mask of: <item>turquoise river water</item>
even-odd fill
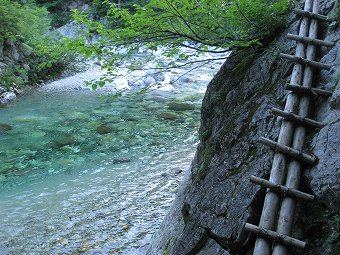
[[[141,254],[141,248],[152,239],[170,205],[182,175],[189,167],[197,145],[201,102],[207,81],[184,85],[179,84],[177,89],[171,94],[158,95],[154,94],[124,96],[118,100],[91,90],[67,91],[52,91],[37,90],[26,94],[14,103],[0,109],[0,123],[11,125],[0,132],[0,255],[45,254]],[[186,110],[172,110],[168,107],[174,102],[191,102],[193,107]]]

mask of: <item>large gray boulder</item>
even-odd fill
[[[258,139],[262,136],[277,140],[281,119],[270,114],[271,107],[283,108],[287,92],[284,88],[291,75],[293,64],[279,58],[279,53],[295,54],[295,43],[286,39],[286,33],[297,33],[298,21],[292,16],[290,27],[280,35],[265,49],[251,49],[241,52],[233,52],[210,83],[202,104],[202,118],[200,132],[200,141],[191,169],[186,174],[173,204],[147,254],[192,255],[196,254],[203,255],[222,254],[241,255],[252,254],[255,237],[243,229],[246,222],[258,224],[262,209],[265,190],[249,182],[249,176],[253,175],[267,179],[270,173],[273,156],[273,152],[268,148],[259,144]],[[331,98],[319,98],[313,101],[313,111],[310,117],[326,124],[322,129],[309,131],[305,150],[313,153],[320,158],[319,163],[313,167],[304,167],[305,172],[301,182],[300,190],[317,195],[317,200],[310,204],[302,203],[298,204],[293,236],[308,242],[310,246],[303,254],[319,254],[327,255],[336,254],[336,240],[334,240],[338,230],[334,227],[339,217],[340,137],[339,82],[340,44],[330,49],[322,49],[320,62],[334,65],[330,71],[323,71],[316,75],[315,84],[325,84],[323,88],[336,91]],[[322,10],[324,14],[334,9],[334,0],[322,1]],[[339,28],[328,31],[327,40],[339,40]],[[302,254],[300,251],[291,250],[290,255]]]

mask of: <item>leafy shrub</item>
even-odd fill
[[[8,88],[25,85],[24,84],[28,81],[28,72],[23,67],[16,65],[12,64],[12,65],[7,66],[1,77],[1,85],[6,87],[7,88]]]
[[[0,42],[6,39],[10,39],[15,42],[19,36],[24,38],[24,40],[28,41],[35,37],[47,32],[49,28],[49,20],[47,17],[48,11],[44,8],[40,8],[33,4],[21,4],[15,1],[5,0],[0,0]]]
[[[61,75],[64,70],[67,69],[71,71],[77,68],[77,63],[80,62],[80,63],[84,61],[84,59],[79,53],[80,49],[76,45],[84,45],[84,39],[80,38],[70,38],[62,37],[57,33],[50,33],[49,35],[41,37],[35,40],[34,45],[35,50],[35,54],[31,61],[30,80],[34,81],[38,79],[46,79],[55,78]]]

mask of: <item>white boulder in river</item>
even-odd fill
[[[10,102],[16,99],[16,94],[13,92],[6,92],[0,95],[0,104],[5,104]]]
[[[127,78],[123,76],[118,76],[118,78],[117,76],[113,82],[114,88],[118,90],[126,90],[131,89],[131,88],[128,83],[129,83]]]

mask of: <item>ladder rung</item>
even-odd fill
[[[288,120],[295,122],[303,126],[306,126],[316,128],[321,128],[325,126],[323,123],[307,118],[291,113],[274,108],[272,108],[272,113],[279,116],[283,117]]]
[[[287,59],[291,61],[293,61],[297,63],[309,65],[313,67],[315,67],[323,69],[330,70],[331,69],[331,65],[325,64],[318,62],[310,60],[295,56],[286,54],[280,53],[280,57]]]
[[[298,15],[305,16],[311,18],[313,18],[325,21],[330,21],[330,20],[327,16],[311,12],[303,10],[297,9],[292,10]]]
[[[300,160],[304,162],[312,165],[317,161],[317,157],[316,156],[307,154],[292,148],[278,143],[264,137],[259,138],[259,142],[266,145],[279,152],[298,160]]]
[[[290,34],[288,34],[287,37],[289,39],[304,43],[308,43],[319,46],[332,47],[333,47],[337,44],[334,42],[330,42],[322,40],[310,38],[311,37],[306,37]]]
[[[264,238],[267,238],[278,242],[284,244],[288,246],[292,246],[297,248],[304,249],[306,245],[306,243],[302,241],[286,235],[284,235],[274,231],[262,228],[253,224],[245,223],[245,229],[249,231],[250,232],[255,233]]]
[[[316,95],[328,97],[332,96],[333,93],[331,91],[320,89],[309,87],[305,87],[295,84],[287,84],[286,87],[287,90],[290,90],[298,94]]]
[[[305,200],[309,201],[313,201],[314,200],[314,196],[300,191],[295,189],[292,189],[282,185],[276,184],[272,182],[266,180],[252,175],[250,178],[251,182],[255,183],[262,186],[270,189],[270,190],[278,192],[284,195],[287,195],[292,196],[296,198]]]

